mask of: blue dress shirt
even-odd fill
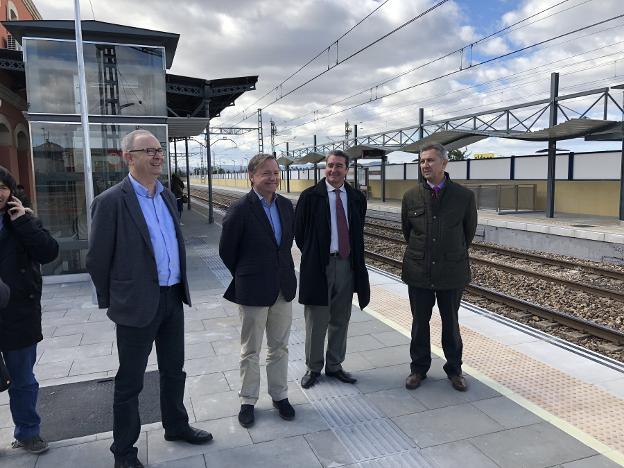
[[[129,174],[129,178],[132,184],[149,231],[150,238],[154,252],[160,286],[170,286],[181,282],[181,276],[179,250],[174,222],[162,195],[164,188],[160,181],[156,181],[155,195],[151,197],[148,190]]]
[[[281,223],[278,210],[277,205],[275,201],[277,196],[275,193],[273,197],[273,201],[270,205],[265,198],[254,189],[254,191],[258,197],[264,210],[266,215],[273,230],[278,247],[281,243],[282,232]]]

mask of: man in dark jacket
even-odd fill
[[[355,383],[356,379],[342,368],[346,353],[347,330],[351,312],[353,292],[357,292],[360,308],[366,307],[370,299],[370,287],[364,257],[363,229],[367,205],[365,197],[345,182],[349,166],[349,157],[341,150],[333,150],[327,155],[325,177],[315,186],[304,190],[299,198],[296,209],[295,234],[296,242],[301,251],[299,302],[305,305],[306,337],[305,347],[307,371],[301,380],[302,387],[309,388],[317,382],[324,365],[326,375],[347,383]],[[326,334],[328,338],[327,352],[324,358],[324,343]]]
[[[471,281],[468,249],[473,239],[477,224],[477,214],[474,195],[471,191],[451,181],[448,175],[444,170],[448,162],[447,150],[441,145],[435,144],[421,149],[420,166],[425,181],[405,193],[402,203],[402,227],[407,246],[403,259],[402,279],[407,284],[413,318],[410,352],[411,356],[411,372],[406,381],[406,388],[415,389],[420,385],[431,365],[430,334],[429,323],[436,298],[442,321],[442,344],[446,360],[444,369],[455,390],[466,391],[467,385],[461,369],[463,348],[458,321],[458,312],[464,287]]]
[[[0,275],[12,293],[6,307],[0,307],[0,347],[11,378],[9,390],[10,409],[15,426],[13,447],[22,448],[32,453],[41,453],[48,448],[47,444],[40,436],[40,420],[36,407],[39,385],[33,373],[33,369],[37,355],[37,343],[43,340],[41,322],[41,304],[42,282],[39,265],[51,262],[58,254],[58,244],[42,226],[41,222],[30,214],[19,199],[14,196],[16,185],[14,178],[6,169],[0,167]]]
[[[241,388],[239,393],[241,407],[238,418],[242,427],[250,427],[254,422],[254,406],[259,398],[260,375],[259,358],[263,337],[266,331],[268,351],[266,367],[269,393],[281,418],[292,421],[296,413],[288,400],[287,372],[288,368],[288,343],[292,319],[292,304],[296,291],[296,278],[291,251],[294,233],[294,211],[291,201],[276,193],[279,182],[280,169],[273,154],[258,154],[249,161],[248,172],[252,187],[251,191],[230,207],[224,220],[219,249],[220,256],[233,277],[224,295],[226,299],[239,305],[241,323],[241,351],[240,366]]]
[[[176,212],[174,195],[158,181],[165,159],[161,143],[153,134],[146,130],[135,130],[122,139],[123,156],[129,167],[129,175],[119,183],[96,197],[92,205],[92,221],[86,265],[95,286],[99,308],[108,308],[108,316],[115,323],[119,365],[115,380],[113,411],[113,442],[111,450],[115,456],[115,468],[138,468],[143,466],[137,457],[137,449],[134,445],[141,434],[138,398],[143,386],[143,379],[149,355],[155,342],[160,378],[160,403],[165,440],[182,440],[196,445],[212,440],[212,435],[205,431],[191,427],[183,400],[186,376],[184,370],[184,319],[183,302],[191,305],[187,279],[184,241]]]

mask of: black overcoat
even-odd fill
[[[42,284],[40,265],[51,262],[57,257],[59,249],[57,242],[42,225],[38,219],[27,213],[12,221],[8,215],[4,214],[4,227],[0,232],[0,276],[12,292],[7,306],[0,310],[0,347],[3,351],[14,350],[30,346],[42,340],[41,315],[41,304]]]
[[[446,173],[446,181],[436,201],[432,198],[432,191],[428,184],[424,181],[405,193],[402,202],[402,226],[404,237],[408,244],[404,256],[402,271],[402,280],[411,287],[439,290],[461,289],[471,281],[468,249],[474,237],[477,225],[477,213],[474,194],[468,189],[452,181]]]
[[[299,302],[306,305],[326,306],[328,302],[326,268],[329,262],[329,252],[331,240],[331,219],[327,185],[324,177],[318,184],[303,191],[300,196],[296,207],[295,222],[295,240],[302,253],[300,268]],[[354,280],[354,290],[358,295],[358,301],[361,309],[365,308],[370,301],[370,285],[364,257],[364,247],[363,230],[367,206],[366,197],[345,182],[348,204],[348,216],[351,257]]]
[[[291,201],[277,193],[275,201],[279,213],[282,232],[280,245],[277,244],[274,233],[260,200],[255,191],[251,190],[248,194],[229,207],[223,222],[219,251],[221,259],[230,272],[233,278],[224,295],[225,299],[235,303],[247,306],[272,306],[276,301],[280,291],[287,302],[293,301],[296,293],[296,278],[291,250],[294,236],[294,209]]]

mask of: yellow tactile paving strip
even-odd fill
[[[542,363],[466,327],[462,327],[462,336],[464,343],[464,366],[467,372],[497,390],[502,394],[522,405],[616,462],[624,465],[624,401],[597,387],[579,380],[546,364]],[[411,314],[408,299],[392,293],[378,286],[372,286],[371,291],[371,303],[367,311],[409,337],[411,328]],[[441,343],[441,325],[439,316],[434,315],[431,321],[432,344]],[[443,357],[442,350],[434,346],[433,352]]]

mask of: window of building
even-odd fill
[[[89,115],[166,116],[165,51],[160,47],[148,47],[113,44],[84,43],[84,53]],[[75,43],[71,41],[65,41],[38,39],[24,39],[29,113],[72,114],[80,114],[79,101],[78,76]]]
[[[60,256],[52,263],[42,267],[45,274],[85,273],[85,258],[88,241],[86,214],[86,199],[84,187],[83,139],[81,126],[77,124],[42,122],[30,122],[32,138],[36,193],[35,205],[37,213],[44,225],[58,241],[60,246]],[[137,125],[128,125],[90,124],[90,131],[94,192],[95,196],[122,180],[129,173],[121,155],[121,140],[128,133],[136,129]],[[149,130],[161,141],[165,152],[167,149],[167,127],[163,125],[139,126]],[[168,178],[165,172],[162,177],[163,182]],[[164,167],[168,167],[167,161]]]

